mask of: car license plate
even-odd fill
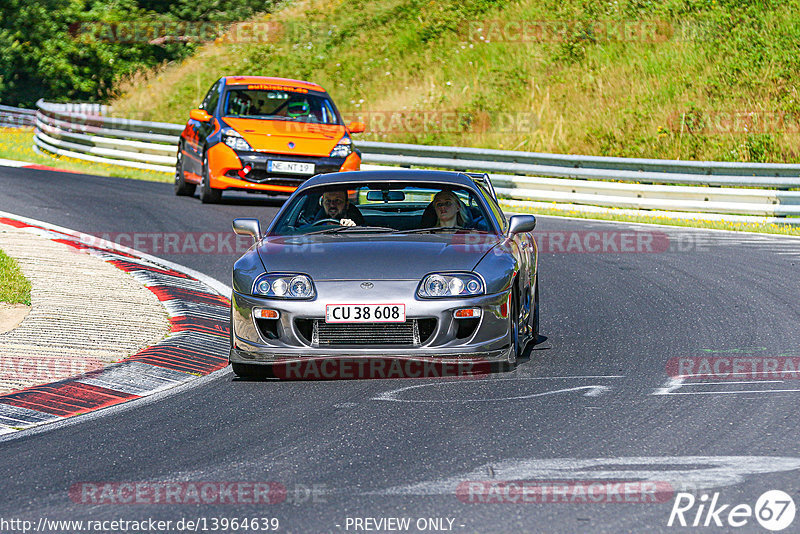
[[[315,164],[311,163],[267,160],[267,171],[269,172],[293,174],[306,174],[310,175],[315,173]]]
[[[326,323],[382,323],[405,322],[405,304],[369,304],[361,305],[339,304],[328,304],[326,307]]]

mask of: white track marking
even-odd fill
[[[1,403],[0,404],[0,422],[8,427],[29,425],[33,423],[39,423],[56,420],[58,416],[48,413],[32,409]]]
[[[679,377],[671,377],[664,386],[664,387],[656,389],[651,395],[667,395],[672,394],[672,392],[680,388],[683,384],[684,379]]]
[[[33,165],[33,163],[14,160],[4,159],[0,158],[0,166],[9,167],[14,167],[19,168],[28,166]]]
[[[478,383],[484,384],[483,380],[479,382],[464,380],[457,381],[438,382],[408,386],[384,392],[370,399],[376,401],[415,403],[459,403],[482,402],[494,402],[527,399],[577,391],[586,391],[583,396],[596,397],[610,391],[610,387],[602,385],[590,385],[565,388],[516,396],[473,399],[446,399],[448,398],[424,400],[398,398],[404,392],[421,388],[436,387],[451,385],[466,385]],[[516,380],[537,380],[543,378],[512,378],[503,380],[509,381]]]
[[[736,381],[714,382],[699,382],[685,383],[681,385],[684,387],[693,386],[708,385],[731,384],[750,384],[773,383],[783,383],[783,380],[756,380],[752,381]]]
[[[769,370],[771,371],[751,371],[745,372],[729,373],[730,376],[735,377],[741,376],[746,377],[756,375],[774,375],[779,373],[788,374],[788,372],[776,371]],[[687,374],[681,375],[681,379],[688,379],[700,377],[703,378],[708,377],[709,373],[698,373],[696,374]],[[756,380],[757,383],[770,382],[769,380]],[[782,382],[786,380],[772,380],[772,382]],[[796,374],[798,371],[791,371],[792,374]],[[729,381],[725,381],[729,383],[734,383]],[[724,375],[728,377],[728,374]],[[716,381],[711,383],[717,383]]]
[[[750,475],[792,471],[800,469],[800,458],[792,457],[746,456],[666,456],[662,457],[620,457],[587,459],[567,458],[543,459],[506,459],[481,465],[470,471],[456,475],[413,484],[393,487],[372,493],[386,495],[455,495],[458,485],[465,481],[484,481],[490,478],[500,481],[561,481],[574,480],[645,481],[669,483],[675,491],[687,491],[729,486],[741,483]],[[486,475],[490,472],[494,473],[491,478]]]
[[[699,391],[675,393],[666,393],[669,395],[715,395],[738,394],[756,394],[779,393],[800,393],[800,389],[776,389],[772,390],[768,389],[766,390],[745,390],[723,391]]]
[[[786,384],[785,380],[764,380],[742,381],[728,381],[724,380],[709,382],[685,382],[686,378],[693,376],[705,376],[703,375],[687,375],[679,377],[672,377],[660,388],[655,389],[651,395],[670,395],[674,396],[683,395],[720,395],[743,394],[797,393],[800,393],[800,388],[796,389],[770,389],[748,390],[725,390],[721,389],[709,391],[677,391],[683,388],[700,386],[713,387],[731,385],[760,384]]]
[[[573,376],[560,376],[538,377],[519,377],[507,378],[503,377],[495,378],[495,380],[518,380],[522,379],[527,380],[550,380],[573,379],[603,379],[608,378],[612,379],[625,378],[625,375],[577,375]]]

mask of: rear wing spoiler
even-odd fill
[[[489,174],[485,173],[469,172],[464,172],[463,174],[467,175],[475,182],[481,185],[488,191],[495,201],[498,201],[496,193],[490,178]]]

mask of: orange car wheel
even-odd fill
[[[218,189],[214,189],[210,187],[210,177],[207,152],[204,152],[202,166],[201,174],[200,199],[202,203],[218,203],[221,199],[222,191]]]
[[[196,189],[196,184],[190,184],[186,182],[183,164],[182,146],[179,146],[177,156],[174,189],[175,187],[175,194],[179,196],[193,196]]]

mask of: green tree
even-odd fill
[[[187,0],[169,3],[146,0],[4,0],[0,14],[0,103],[30,107],[40,98],[56,101],[103,101],[114,95],[114,85],[121,77],[139,69],[152,67],[166,61],[178,60],[192,53],[197,45],[193,43],[170,41],[153,44],[146,42],[118,42],[113,31],[106,31],[111,23],[130,22],[159,22],[185,20],[198,21],[206,20],[223,21],[244,20],[259,10],[265,10],[273,4],[248,0],[199,0],[191,3]]]

